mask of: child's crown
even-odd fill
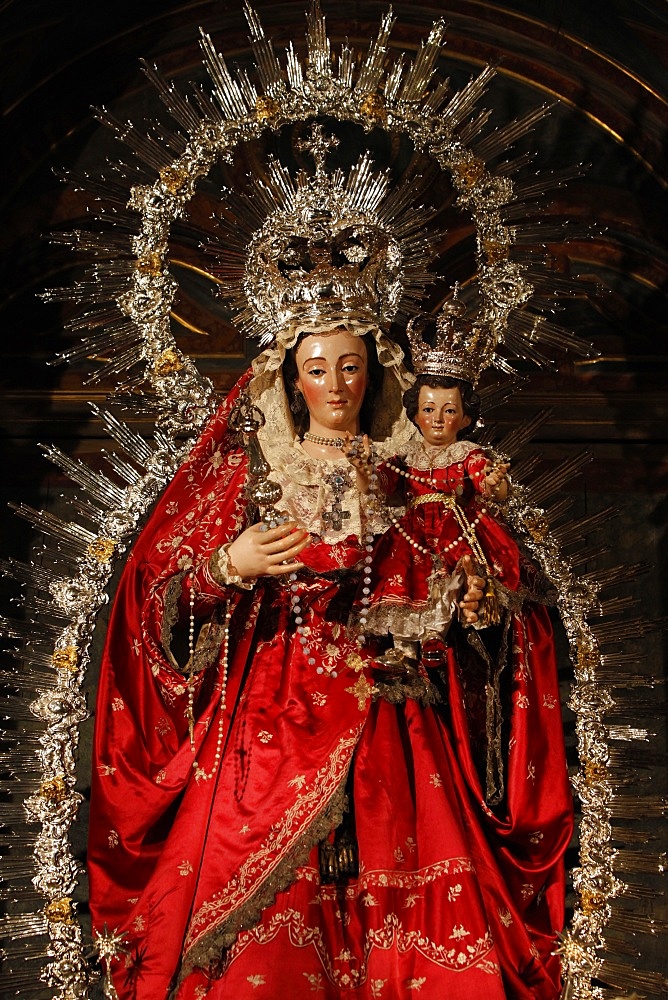
[[[408,322],[407,333],[410,344],[414,371],[416,375],[452,376],[475,384],[481,372],[489,362],[486,352],[480,343],[482,331],[475,328],[473,323],[465,317],[466,307],[458,297],[459,288],[455,285],[452,297],[445,302],[435,320],[436,334],[432,348],[414,328],[420,319],[428,319],[424,314],[419,314]]]

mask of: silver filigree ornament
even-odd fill
[[[89,974],[72,896],[77,874],[67,835],[79,801],[75,791],[77,727],[86,710],[80,688],[94,626],[115,562],[138,525],[185,456],[189,443],[216,405],[212,384],[178,348],[169,324],[177,284],[170,271],[169,242],[172,223],[185,219],[198,182],[219,159],[230,161],[236,147],[289,124],[327,117],[404,136],[451,178],[458,206],[470,215],[476,234],[478,272],[467,288],[474,306],[473,323],[495,340],[490,364],[511,372],[513,356],[547,363],[542,345],[587,353],[588,348],[544,315],[537,296],[570,294],[573,289],[542,266],[539,247],[564,238],[563,229],[521,219],[534,214],[537,188],[544,193],[568,180],[568,172],[556,172],[525,183],[503,167],[496,173],[487,165],[535,126],[548,110],[543,107],[486,134],[487,113],[475,109],[495,71],[489,66],[457,93],[434,77],[446,32],[439,19],[411,62],[390,56],[391,11],[382,18],[378,33],[358,66],[347,43],[333,54],[318,1],[308,12],[305,57],[290,44],[283,67],[253,8],[245,4],[257,72],[233,74],[206,34],[200,39],[211,90],[196,88],[191,100],[150,66],[144,68],[178,127],[150,126],[145,132],[102,111],[99,116],[135,154],[141,169],[155,178],[137,185],[135,170],[128,171],[129,194],[113,194],[115,227],[103,211],[96,214],[102,231],[75,232],[58,239],[93,258],[80,283],[48,293],[47,299],[73,301],[81,310],[68,326],[91,335],[59,357],[63,362],[105,357],[90,379],[114,378],[121,393],[144,388],[157,418],[154,448],[107,411],[97,415],[134,464],[107,456],[120,485],[49,449],[48,454],[87,494],[79,507],[94,530],[21,505],[18,511],[49,538],[51,548],[28,565],[6,564],[5,570],[42,597],[48,611],[27,626],[5,621],[4,631],[24,643],[17,652],[27,665],[25,691],[32,691],[33,716],[46,722],[39,740],[28,734],[14,742],[10,755],[18,769],[28,751],[36,757],[43,778],[24,804],[29,817],[43,824],[34,846],[35,884],[47,903],[38,914],[10,914],[3,923],[8,934],[49,935],[48,956],[35,945],[34,955],[46,960],[42,977],[61,998],[87,997]],[[610,701],[596,679],[601,657],[598,637],[586,618],[596,612],[596,588],[584,593],[546,528],[548,514],[520,490],[509,501],[509,517],[562,595],[562,611],[573,650],[577,681],[571,704],[577,712],[583,804],[582,865],[575,879],[581,903],[562,949],[569,978],[569,996],[581,1000],[601,996],[591,981],[598,968],[610,903],[622,886],[614,877],[610,842],[611,788],[605,716]],[[403,208],[397,195],[391,215],[372,201],[385,182],[365,156],[348,178],[333,173],[327,181],[331,197],[358,212],[352,227],[336,223],[343,269],[359,270],[376,238],[399,285],[387,288],[386,318],[412,295],[402,270],[405,251],[393,230]],[[263,339],[275,335],[264,304],[271,300],[259,273],[264,253],[281,280],[280,254],[298,249],[280,226],[288,226],[301,200],[313,212],[320,205],[311,178],[287,179],[278,164],[271,166],[267,221],[254,229],[255,263],[245,273],[247,247],[239,247],[238,260],[249,303],[238,301],[248,332]],[[309,309],[324,285],[318,273],[304,281],[304,295],[285,295]],[[86,177],[81,185],[105,201],[110,183]],[[341,275],[337,295],[344,309],[359,309]],[[363,195],[354,192],[354,177],[366,177]],[[416,236],[416,258],[424,252]],[[130,401],[143,413],[136,394]]]
[[[220,287],[237,313],[236,322],[247,335],[258,337],[262,346],[290,337],[295,324],[325,319],[334,323],[349,320],[388,326],[402,309],[413,308],[433,279],[427,268],[434,258],[439,234],[427,228],[434,215],[433,209],[414,206],[424,189],[424,179],[412,175],[397,188],[388,172],[375,172],[370,154],[363,155],[347,176],[339,169],[330,174],[326,168],[327,151],[339,142],[334,136],[326,136],[319,122],[310,128],[310,138],[298,144],[310,152],[316,165],[313,176],[301,171],[294,180],[286,167],[272,159],[268,165],[268,182],[256,182],[254,190],[227,206],[229,211],[219,217],[220,234],[206,249],[214,255],[213,275],[221,268],[228,278]],[[265,205],[272,208],[260,228],[252,230],[253,204],[259,187]]]

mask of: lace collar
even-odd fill
[[[313,534],[333,545],[353,534],[362,539],[367,533],[378,534],[388,529],[389,523],[382,504],[374,496],[361,494],[357,490],[354,471],[344,455],[335,459],[319,459],[308,454],[296,438],[291,444],[276,444],[265,449],[265,455],[271,466],[269,477],[281,485],[283,495],[277,506],[284,509]],[[335,496],[330,477],[333,472],[341,472],[350,485],[341,494],[342,505],[347,514],[339,529],[326,524],[323,514],[330,510]]]
[[[465,461],[472,452],[481,450],[477,443],[466,440],[457,441],[445,447],[429,446],[422,439],[411,442],[399,455],[409,467],[424,470],[436,468],[444,468],[457,463]]]

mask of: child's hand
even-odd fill
[[[510,467],[510,463],[503,463],[499,462],[486,467],[486,473],[483,483],[483,490],[485,494],[499,500],[507,499],[508,489],[507,473]]]
[[[478,620],[478,612],[484,597],[485,585],[485,579],[481,576],[471,556],[467,555],[461,560],[461,567],[465,574],[465,589],[459,604],[462,619],[466,625],[474,625]]]

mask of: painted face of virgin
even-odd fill
[[[353,434],[359,433],[359,416],[368,383],[367,370],[367,348],[361,337],[355,336],[346,330],[337,330],[321,334],[315,334],[304,338],[297,349],[295,357],[298,373],[295,387],[302,393],[308,409],[310,421],[309,431],[324,436],[340,435],[346,432]]]
[[[455,442],[460,431],[470,425],[470,418],[465,414],[459,387],[450,388],[421,386],[418,398],[418,405],[415,421],[421,432],[426,443],[432,446],[447,446]]]

